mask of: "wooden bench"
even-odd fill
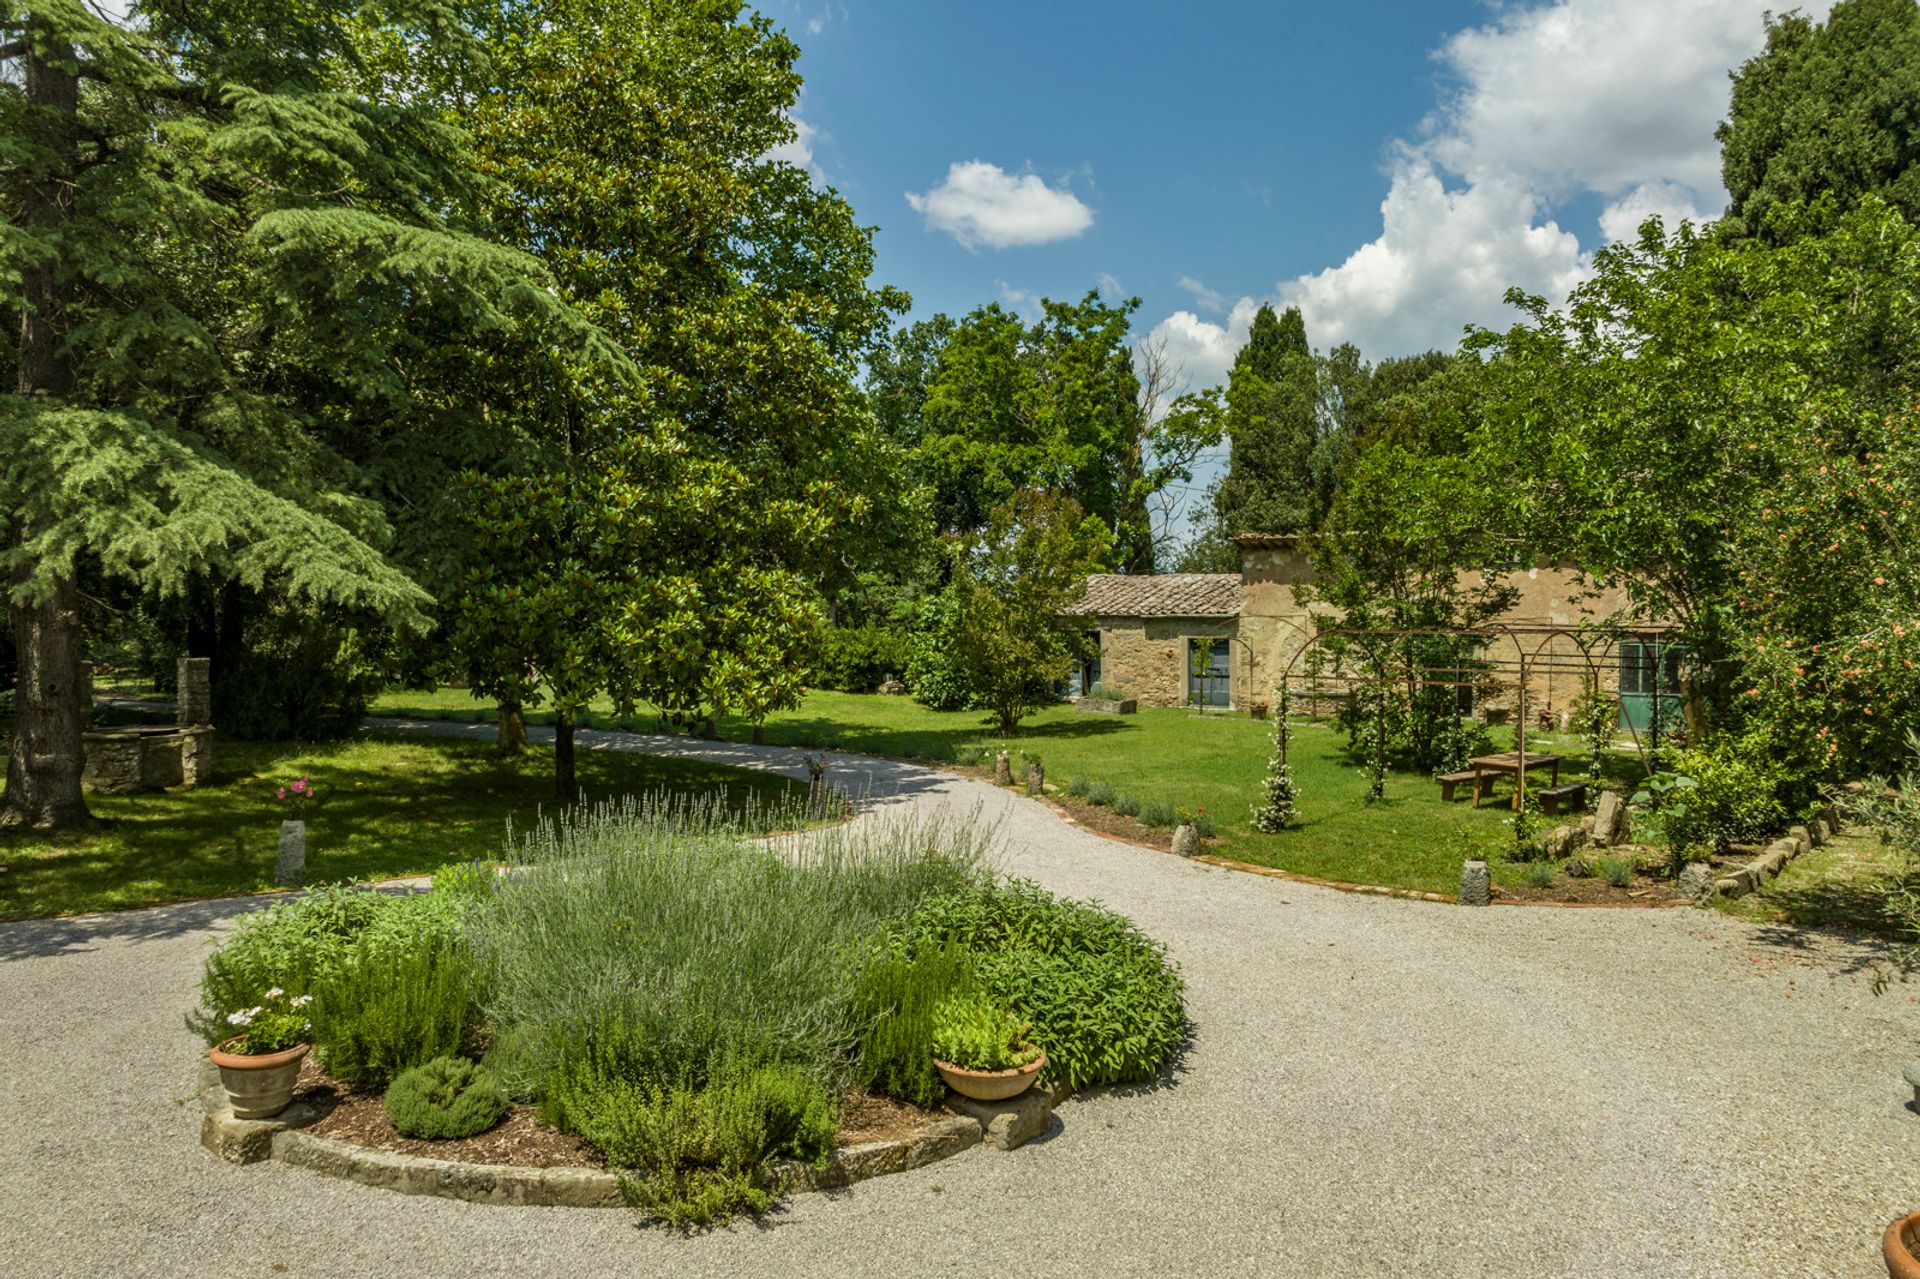
[[[1538,795],[1545,813],[1549,816],[1558,815],[1562,802],[1566,801],[1569,812],[1581,812],[1585,810],[1587,783],[1577,782],[1541,790]]]
[[[1449,803],[1453,801],[1455,788],[1461,784],[1474,783],[1477,795],[1478,783],[1481,774],[1477,769],[1440,775],[1437,779],[1441,787],[1443,803]]]

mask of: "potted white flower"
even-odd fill
[[[290,1103],[297,1081],[301,1061],[308,1052],[311,1023],[305,1011],[311,996],[289,997],[276,986],[266,991],[258,1005],[229,1013],[226,1020],[238,1032],[208,1050],[237,1119],[263,1119],[279,1113]]]

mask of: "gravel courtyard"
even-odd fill
[[[1171,1087],[1068,1102],[1057,1135],[1007,1155],[986,1150],[832,1195],[799,1195],[775,1216],[692,1237],[639,1225],[628,1212],[484,1207],[363,1189],[271,1163],[237,1169],[200,1149],[190,1080],[199,1045],[181,1025],[207,946],[251,900],[197,903],[115,915],[0,925],[0,1249],[9,1279],[46,1276],[463,1275],[885,1276],[950,1275],[1867,1276],[1881,1273],[1877,1235],[1888,1220],[1920,1205],[1920,1126],[1899,1071],[1920,1052],[1920,984],[1871,995],[1867,951],[1695,912],[1450,907],[1348,894],[1198,865],[1086,834],[1038,803],[909,764],[835,756],[836,780],[877,798],[864,822],[941,809],[993,824],[1004,869],[1119,908],[1171,947],[1189,982],[1194,1040]],[[661,737],[583,732],[582,748],[667,750],[805,775],[799,752]],[[440,723],[422,731],[492,732]]]

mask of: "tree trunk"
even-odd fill
[[[63,576],[32,591],[32,602],[11,604],[19,666],[14,729],[9,752],[4,808],[0,808],[0,825],[56,829],[90,821],[82,792],[84,693],[80,670],[81,635],[74,582]],[[70,219],[78,79],[72,71],[30,53],[25,68],[26,97],[36,111],[37,141],[48,147],[54,159],[38,183],[29,188],[17,214],[22,229],[37,239]],[[57,258],[34,256],[22,275],[17,394],[60,401],[72,392],[72,375],[64,354],[63,282]],[[34,517],[30,509],[15,514],[11,535],[18,540],[31,535]],[[33,564],[22,564],[12,584],[19,591],[33,579]]]
[[[556,715],[555,724],[556,797],[562,805],[572,804],[576,798],[574,724],[569,712]]]
[[[498,705],[498,751],[502,756],[518,758],[526,753],[528,742],[524,709],[519,703],[502,701]]]
[[[5,806],[0,811],[0,826],[57,829],[83,825],[91,820],[81,789],[83,750],[81,735],[84,715],[80,652],[80,631],[74,610],[75,594],[72,582],[62,579],[40,603],[11,607],[19,664],[14,727],[8,761]]]

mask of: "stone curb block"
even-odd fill
[[[1715,882],[1714,891],[1717,896],[1732,898],[1743,896],[1760,888],[1770,879],[1780,874],[1791,861],[1823,845],[1839,828],[1829,827],[1824,817],[1816,820],[1812,826],[1796,825],[1784,836],[1770,844],[1760,856]]]
[[[203,1063],[200,1096],[204,1111],[200,1144],[228,1162],[245,1165],[271,1158],[321,1174],[403,1194],[426,1195],[492,1205],[615,1208],[627,1203],[618,1173],[586,1168],[535,1169],[434,1159],[380,1150],[301,1131],[322,1117],[316,1109],[299,1102],[271,1120],[236,1120],[209,1064]],[[903,1138],[864,1143],[834,1150],[823,1167],[792,1163],[780,1167],[793,1193],[841,1188],[869,1178],[920,1168],[985,1144],[1008,1151],[1046,1132],[1054,1108],[1069,1092],[1059,1085],[1001,1103],[976,1103],[955,1097],[950,1105],[961,1113],[935,1122]]]

